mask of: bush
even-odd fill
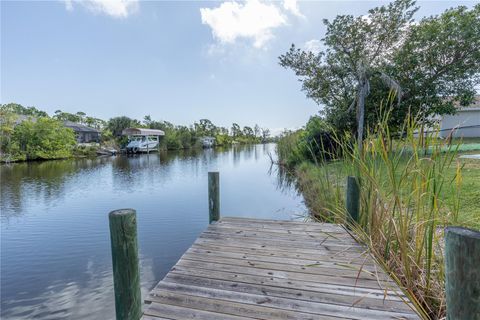
[[[294,166],[304,161],[309,161],[315,163],[320,163],[326,160],[331,160],[341,156],[341,150],[336,133],[318,116],[312,116],[309,120],[304,129],[298,130],[294,132],[286,131],[279,140],[277,144],[277,153],[281,163],[288,166]]]
[[[12,136],[12,143],[18,146],[19,151],[25,158],[25,160],[50,159],[66,158],[71,157],[73,148],[76,144],[75,134],[72,129],[64,127],[62,123],[52,118],[42,117],[35,120],[26,120],[15,126]]]
[[[378,125],[366,134],[361,152],[354,139],[347,135],[336,140],[337,148],[341,148],[341,161],[312,163],[312,161],[300,163],[297,158],[296,174],[299,187],[311,212],[318,220],[343,223],[347,223],[344,194],[346,175],[352,175],[359,178],[361,191],[361,203],[360,222],[349,225],[361,242],[368,245],[373,255],[390,271],[392,275],[406,290],[413,302],[426,318],[438,319],[445,316],[444,277],[442,243],[443,229],[446,225],[459,224],[460,190],[462,179],[461,164],[455,162],[457,146],[440,143],[436,133],[429,133],[426,137],[418,138],[414,133],[419,127],[413,119],[407,119],[404,126],[406,133],[403,138],[394,140],[389,130],[387,114]],[[280,144],[279,152],[285,152],[284,148],[288,149],[290,160],[302,147],[289,146],[293,137],[300,135],[305,140],[305,132],[292,134]],[[471,221],[470,225],[478,225],[478,221]]]

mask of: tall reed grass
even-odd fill
[[[340,148],[341,159],[333,162],[319,159],[317,164],[304,163],[296,167],[298,184],[315,218],[324,221],[347,223],[344,197],[345,179],[348,174],[358,177],[361,190],[361,210],[359,223],[350,226],[360,240],[368,245],[372,253],[401,285],[424,317],[431,319],[439,319],[445,316],[443,245],[443,226],[457,223],[459,212],[459,196],[462,180],[461,165],[455,161],[458,145],[449,145],[439,139],[438,132],[425,132],[415,119],[409,117],[405,122],[402,135],[393,135],[388,128],[389,112],[385,112],[376,127],[368,129],[361,152],[351,136],[335,137]],[[445,174],[446,169],[456,166],[456,173],[453,179]],[[447,201],[441,195],[446,192],[451,192],[454,196]]]

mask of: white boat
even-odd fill
[[[158,151],[158,148],[160,140],[160,136],[164,136],[166,134],[161,130],[150,129],[138,128],[127,128],[122,131],[122,135],[128,135],[129,141],[125,149],[127,153],[135,153],[144,152],[148,153],[152,151]]]
[[[214,146],[215,142],[215,138],[213,137],[203,137],[201,141],[202,143],[203,148],[210,148]]]

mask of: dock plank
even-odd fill
[[[148,304],[143,315],[143,320],[164,319],[283,319],[420,319],[405,295],[394,281],[377,265],[364,246],[357,243],[349,233],[339,224],[283,221],[226,217],[208,227],[198,238],[166,276],[157,285],[145,299]]]

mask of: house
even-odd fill
[[[77,123],[69,121],[64,121],[63,123],[65,127],[70,128],[75,132],[77,142],[80,143],[85,143],[100,142],[100,131],[96,129]]]
[[[466,107],[458,107],[456,114],[452,115],[446,115],[442,116],[439,122],[440,124],[440,137],[445,138],[450,137],[448,136],[465,138],[480,137],[480,95],[476,96],[474,102],[470,106]]]

